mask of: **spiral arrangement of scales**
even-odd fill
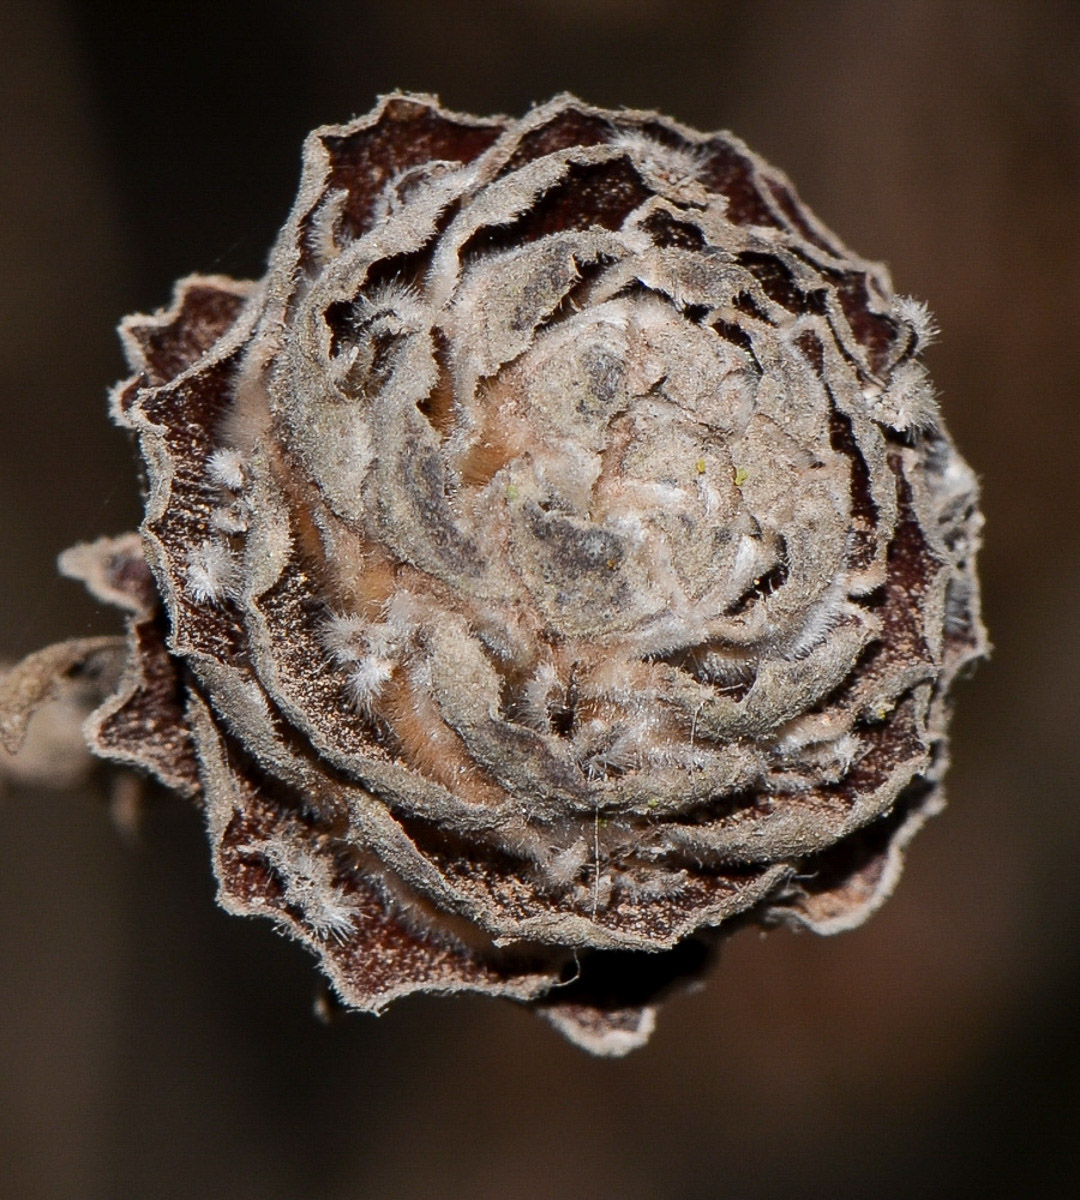
[[[663,991],[700,973],[722,936],[746,921],[834,932],[860,924],[894,887],[906,841],[941,804],[950,683],[985,648],[973,564],[980,526],[976,481],[947,435],[919,356],[934,331],[925,307],[893,293],[884,268],[854,256],[804,208],[785,178],[728,134],[705,136],[651,113],[600,110],[561,96],[517,121],[450,114],[429,97],[395,94],[363,118],[309,136],[300,193],[260,283],[188,277],[168,310],[121,326],[134,376],[114,391],[113,419],[137,435],[146,471],[146,516],[139,533],[69,550],[61,567],[130,613],[128,639],[69,642],[32,656],[3,681],[3,731],[14,746],[36,704],[88,671],[109,693],[84,726],[94,755],[148,771],[203,806],[223,907],[272,917],[313,950],[344,1004],[371,1011],[408,992],[471,990],[525,1001],[593,1053],[621,1054],[647,1039]]]

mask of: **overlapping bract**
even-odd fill
[[[95,721],[97,753],[145,767],[204,802],[222,903],[235,912],[269,914],[314,949],[345,1003],[371,1010],[410,990],[476,990],[532,1002],[570,1036],[598,1053],[621,1053],[647,1038],[661,990],[700,970],[719,934],[742,921],[795,922],[825,933],[859,924],[892,888],[904,843],[939,802],[950,681],[983,647],[972,561],[979,527],[975,481],[946,434],[918,356],[931,331],[926,310],[893,294],[883,269],[851,255],[797,200],[788,182],[729,135],[703,136],[651,114],[595,110],[564,96],[515,122],[450,115],[429,98],[395,95],[366,117],[310,135],[299,197],[260,284],[189,278],[168,311],[123,326],[135,376],[115,392],[115,419],[138,434],[149,483],[142,542],[157,594],[132,543],[107,543],[72,567],[100,591],[136,592],[127,676]]]

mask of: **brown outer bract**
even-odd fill
[[[149,480],[141,535],[76,549],[61,565],[131,613],[127,666],[118,686],[85,726],[95,755],[146,769],[204,806],[222,904],[232,912],[268,914],[314,950],[345,1004],[371,1011],[410,991],[479,991],[532,1003],[568,1036],[596,1053],[620,1054],[646,1040],[662,990],[699,972],[720,935],[748,920],[833,932],[860,924],[893,888],[905,842],[941,802],[949,683],[985,647],[972,564],[979,531],[975,480],[947,436],[918,356],[932,330],[924,307],[893,295],[884,269],[854,256],[801,205],[787,180],[729,135],[703,136],[650,113],[598,110],[563,96],[515,121],[458,116],[425,96],[390,95],[369,116],[309,136],[299,197],[259,284],[190,277],[167,311],[123,323],[134,376],[114,393],[114,419],[137,434]],[[109,647],[72,643],[18,667],[2,683],[7,741],[54,684]]]

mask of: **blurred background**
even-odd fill
[[[377,1019],[352,1014],[325,1027],[311,1016],[318,979],[306,954],[262,924],[218,913],[198,814],[159,795],[135,844],[121,838],[92,794],[8,788],[0,798],[0,1196],[5,1198],[464,1199],[768,1200],[784,1197],[1066,1197],[1080,1194],[1080,700],[1080,514],[1075,473],[1080,429],[1080,5],[1073,0],[500,0],[258,0],[2,0],[0,33],[0,654],[8,659],[70,634],[117,631],[119,622],[54,575],[55,553],[75,541],[133,528],[140,510],[133,451],[105,417],[105,388],[125,371],[113,329],[119,315],[167,303],[174,278],[193,270],[255,277],[295,192],[302,136],[314,125],[362,113],[393,87],[437,92],[452,108],[514,114],[564,88],[598,104],[655,107],[702,129],[730,128],[792,177],[809,205],[857,251],[889,262],[898,289],[929,301],[944,333],[928,357],[955,440],[984,479],[988,540],[981,560],[994,658],[959,688],[949,809],[916,838],[898,895],[864,928],[835,939],[745,932],[731,941],[706,988],[668,1003],[650,1046],[622,1061],[592,1061],[513,1005],[475,999],[410,998]]]

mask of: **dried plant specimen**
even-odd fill
[[[310,135],[299,197],[259,284],[189,277],[169,310],[122,325],[134,376],[114,392],[113,418],[138,436],[148,484],[142,533],[70,551],[61,566],[131,614],[124,674],[85,728],[96,756],[142,768],[203,805],[223,906],[270,916],[313,950],[345,1004],[373,1011],[408,991],[480,991],[531,1003],[570,1038],[596,1053],[620,1054],[647,1039],[662,991],[699,973],[720,937],[743,922],[796,924],[827,934],[860,924],[893,887],[906,841],[939,804],[951,680],[985,648],[972,563],[980,528],[974,476],[950,443],[919,357],[933,330],[924,306],[893,294],[884,268],[855,257],[803,207],[786,179],[729,135],[703,136],[650,113],[602,111],[562,96],[518,121],[452,115],[424,96],[393,95],[366,117]],[[73,642],[17,669],[0,686],[9,743],[35,704],[102,648]]]

